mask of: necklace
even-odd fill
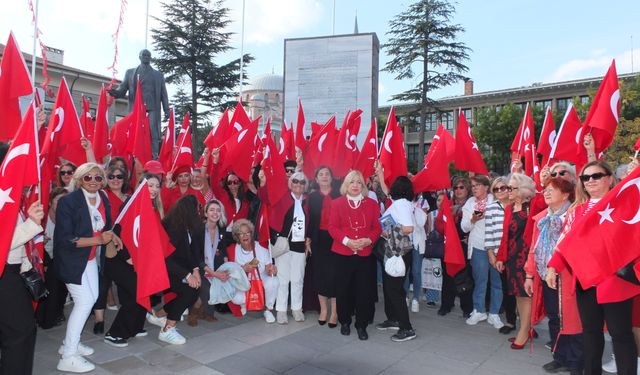
[[[245,250],[241,245],[240,248],[243,254],[248,255],[252,253],[252,250],[246,251]]]

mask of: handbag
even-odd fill
[[[426,258],[444,259],[444,237],[437,232],[438,231],[432,230],[427,236],[426,245],[424,255],[425,259]]]
[[[639,260],[631,262],[617,271],[615,275],[626,281],[636,285],[640,285],[640,281],[634,269],[634,267]]]
[[[401,277],[405,276],[406,272],[406,268],[402,256],[393,256],[386,260],[385,265],[385,271],[389,276],[396,277]]]
[[[290,251],[290,247],[288,238],[291,234],[292,227],[287,236],[282,236],[278,235],[273,246],[272,244],[271,254],[274,259],[279,257]]]
[[[32,267],[32,268],[27,271],[19,273],[24,282],[26,287],[29,291],[33,298],[33,299],[37,301],[47,296],[49,292],[46,287],[44,280],[41,274]]]
[[[384,262],[385,252],[385,245],[386,241],[383,237],[379,237],[378,239],[372,247],[372,252],[378,261],[383,262]]]
[[[463,269],[454,276],[454,281],[456,289],[457,294],[462,294],[466,292],[471,292],[474,288],[474,281],[470,274],[469,275],[468,266]]]
[[[259,311],[264,310],[265,306],[264,287],[261,279],[255,268],[252,272],[252,276],[250,280],[250,289],[246,293],[246,298],[245,302],[247,311]]]

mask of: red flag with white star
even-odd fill
[[[382,139],[382,147],[380,148],[379,159],[384,169],[384,181],[389,187],[398,176],[407,176],[407,165],[402,130],[397,122],[395,114],[395,109],[393,106],[390,111],[385,132]]]
[[[425,155],[424,168],[416,174],[412,180],[415,192],[434,191],[441,189],[450,187],[451,183],[448,166],[451,160],[448,156],[449,155],[447,142],[445,133],[449,134],[445,129],[441,123],[437,130],[432,143],[426,156]]]
[[[581,122],[572,103],[570,103],[565,114],[549,156],[549,160],[563,160],[571,162],[576,165],[576,170],[579,170],[587,161],[587,156],[586,151],[582,144],[582,133]]]
[[[554,144],[556,135],[557,135],[550,106],[547,107],[544,121],[543,126],[538,143],[537,149],[537,153],[542,154],[542,165],[547,165],[549,162],[549,157],[552,148]]]
[[[361,149],[357,160],[354,166],[354,169],[359,170],[363,175],[366,178],[375,174],[374,164],[377,156],[377,123],[375,119],[371,122],[371,126]]]
[[[595,150],[597,155],[605,151],[611,143],[615,134],[619,119],[620,111],[620,93],[615,61],[613,60],[595,96],[586,119],[583,125],[582,136],[591,132],[595,145]],[[582,147],[581,143],[578,147]]]

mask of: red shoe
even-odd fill
[[[520,345],[513,342],[510,347],[515,350],[519,350],[523,349],[526,345],[526,341],[525,343]]]
[[[515,342],[516,338],[517,337],[512,337],[508,339],[508,342],[512,342],[511,343]]]

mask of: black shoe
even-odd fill
[[[569,371],[570,375],[583,375],[583,373],[584,373],[582,369],[570,369]]]
[[[463,317],[464,319],[468,319],[471,315],[471,312],[463,312]]]
[[[553,348],[553,341],[547,341],[549,342],[545,343],[545,348],[546,348],[551,351]]]
[[[340,331],[342,335],[349,336],[351,331],[350,330],[350,325],[348,324],[341,324],[341,329]]]
[[[358,336],[359,339],[363,341],[368,339],[368,335],[365,328],[358,328],[356,327],[357,332]]]
[[[104,337],[104,342],[112,346],[121,348],[129,346],[128,345],[127,340],[122,338],[117,337],[113,337],[108,334]]]
[[[97,335],[99,334],[103,334],[104,332],[104,322],[95,322],[93,329],[93,333]]]
[[[498,331],[502,334],[508,334],[515,330],[515,326],[504,325],[504,326],[499,329]]]
[[[412,329],[407,330],[403,329],[401,329],[396,334],[391,337],[391,340],[395,342],[399,342],[408,341],[413,339],[417,336],[414,330]]]
[[[554,373],[568,371],[568,369],[559,362],[555,360],[552,361],[542,366],[545,371],[549,373]]]
[[[437,312],[438,315],[440,316],[444,316],[448,314],[448,313],[452,311],[449,309],[440,308]]]
[[[140,331],[136,333],[135,337],[144,337],[148,335],[148,333],[145,329],[141,329]]]
[[[379,330],[399,330],[399,323],[397,322],[391,321],[389,320],[385,320],[385,321],[381,323],[376,325],[376,328]]]
[[[326,320],[318,320],[318,324],[321,326],[325,325],[327,322]]]
[[[337,323],[328,323],[328,327],[331,328],[331,329],[336,327],[337,325]]]

